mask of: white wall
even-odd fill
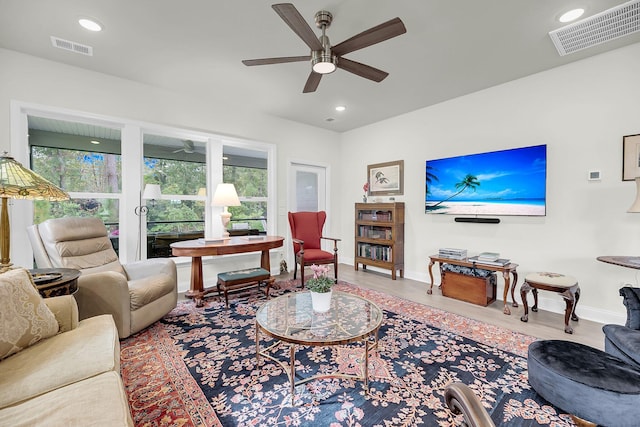
[[[640,43],[472,94],[342,134],[342,157],[351,161],[342,168],[342,178],[347,183],[342,200],[342,248],[353,248],[353,203],[361,199],[367,164],[404,159],[405,173],[405,195],[395,199],[406,203],[405,256],[406,276],[428,282],[428,257],[442,247],[465,247],[472,253],[489,250],[498,252],[519,264],[520,278],[530,271],[555,271],[575,276],[579,281],[582,292],[577,315],[602,321],[624,322],[625,311],[617,289],[624,283],[638,284],[636,271],[597,262],[596,257],[602,255],[640,255],[640,215],[625,213],[635,198],[635,183],[621,181],[622,136],[640,133]],[[533,145],[548,144],[547,217],[502,217],[499,225],[454,223],[453,216],[424,215],[425,160]],[[558,311],[564,310],[564,304],[558,296],[542,292],[541,306]],[[598,182],[586,181],[589,170],[601,170],[603,179]]]
[[[117,118],[122,118],[238,137],[277,145],[277,181],[278,213],[277,234],[287,237],[288,225],[286,214],[287,166],[289,158],[307,159],[335,166],[331,168],[333,172],[331,194],[340,194],[338,159],[334,154],[339,148],[339,134],[313,127],[254,112],[249,105],[234,105],[232,100],[219,100],[208,97],[195,97],[171,92],[139,83],[77,68],[0,48],[0,141],[0,150],[11,152],[11,138],[16,136],[10,134],[10,105],[12,100],[27,103],[85,112]],[[25,230],[11,226],[12,254],[28,245]],[[187,289],[189,277],[188,265],[179,269],[182,290]],[[331,235],[336,235],[342,226],[336,217],[331,223]],[[272,255],[272,266],[277,270],[280,255]],[[208,280],[215,280],[215,275],[207,274]],[[331,204],[336,206],[337,196]]]

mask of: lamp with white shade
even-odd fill
[[[229,234],[227,228],[231,217],[231,213],[227,211],[229,206],[240,206],[241,204],[234,185],[230,183],[220,183],[217,187],[212,200],[212,206],[223,207],[224,209],[220,215],[223,228],[222,238],[229,238]]]

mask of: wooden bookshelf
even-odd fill
[[[397,270],[402,279],[404,268],[404,202],[396,202],[392,203],[355,203],[355,260],[354,267],[357,271],[361,263],[364,270],[368,266],[372,266],[391,270],[391,278],[395,281]]]

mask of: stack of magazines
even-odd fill
[[[500,253],[488,252],[483,252],[477,256],[471,257],[468,260],[475,263],[493,266],[504,266],[510,263],[510,259],[500,258]]]
[[[457,260],[463,260],[467,258],[467,250],[465,249],[446,248],[442,248],[440,249],[439,250],[439,256],[443,258],[447,258]]]

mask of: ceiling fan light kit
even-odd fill
[[[310,61],[312,69],[302,93],[314,92],[317,88],[323,74],[329,74],[339,68],[375,82],[379,82],[386,78],[388,73],[370,66],[344,58],[341,56],[352,52],[381,42],[405,33],[406,29],[400,19],[396,18],[362,32],[332,47],[324,31],[331,25],[333,17],[329,11],[320,11],[315,14],[315,25],[322,30],[322,35],[318,37],[292,3],[273,4],[272,7],[283,20],[305,43],[311,50],[311,54],[307,56],[286,57],[245,60],[241,61],[247,66],[264,65],[293,62]]]

